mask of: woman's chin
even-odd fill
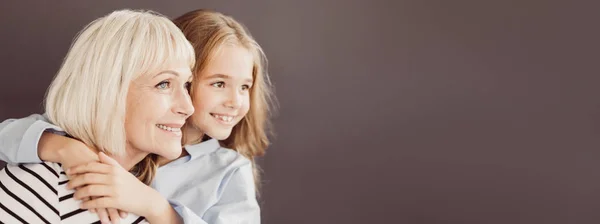
[[[181,154],[181,152],[180,152],[176,154],[174,153],[168,154],[158,155],[162,157],[163,157],[168,160],[174,160],[178,158]]]
[[[176,146],[165,147],[159,150],[156,154],[169,160],[173,160],[178,158],[182,153],[182,148],[179,142]],[[166,150],[170,148],[172,150]]]

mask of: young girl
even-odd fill
[[[194,79],[190,93],[196,111],[188,120],[183,130],[185,147],[181,157],[173,161],[163,158],[159,160],[160,166],[152,186],[170,201],[175,209],[188,223],[260,223],[260,211],[255,194],[258,178],[253,157],[262,155],[269,144],[266,131],[268,126],[269,107],[271,100],[270,82],[266,73],[266,59],[260,47],[240,24],[230,17],[211,11],[197,10],[187,13],[173,21],[180,28],[195,49],[197,62],[193,71]],[[0,154],[8,163],[23,162],[39,162],[37,151],[41,159],[72,164],[71,174],[86,173],[75,177],[81,179],[75,187],[87,184],[93,186],[97,184],[118,187],[92,178],[85,180],[86,175],[97,174],[103,171],[89,168],[94,162],[79,166],[80,164],[95,160],[93,156],[82,155],[80,143],[43,131],[57,129],[45,122],[40,114],[21,119],[4,121],[0,126]],[[117,208],[111,201],[101,198],[83,202],[83,208]],[[81,194],[82,199],[89,196],[105,196],[101,194]]]
[[[50,162],[19,165],[9,165],[0,171],[0,223],[94,223],[99,221],[96,215],[81,209],[75,199],[85,195],[94,195],[101,191],[106,198],[113,198],[117,195],[138,195],[135,207],[130,204],[134,201],[120,200],[113,206],[145,217],[129,216],[124,223],[145,222],[144,218],[153,223],[179,223],[179,216],[166,199],[145,184],[150,184],[155,172],[155,156],[147,156],[152,153],[167,158],[177,158],[181,153],[180,144],[182,137],[180,129],[194,110],[187,89],[192,76],[191,70],[195,64],[194,50],[178,28],[168,19],[155,13],[120,10],[112,13],[89,24],[76,38],[60,69],[49,87],[45,103],[48,118],[68,134],[94,147],[78,149],[94,154],[99,151],[111,155],[100,154],[100,159],[108,164],[99,164],[98,168],[110,173],[122,185],[129,186],[115,191],[104,185],[83,186],[76,193],[65,186],[77,183],[77,178],[70,179],[66,176],[62,164]],[[105,182],[114,180],[99,178]],[[136,176],[126,171],[131,169]]]

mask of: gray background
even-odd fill
[[[1,1],[0,6],[0,61],[2,68],[0,79],[0,119],[14,118],[42,112],[41,103],[46,89],[77,31],[90,21],[115,9],[126,8],[154,9],[173,18],[196,8],[211,8],[231,15],[248,26],[270,59],[270,69],[280,104],[279,114],[275,119],[276,137],[266,156],[261,159],[265,182],[261,199],[264,223],[545,223],[600,223],[600,172],[599,159],[600,106],[598,102],[599,16],[598,3],[555,2],[526,0],[516,1],[335,1],[331,0],[277,1],[260,0],[250,1],[138,1]]]

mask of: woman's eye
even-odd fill
[[[249,90],[251,87],[248,85],[242,85],[242,90]]]
[[[212,87],[223,88],[225,84],[224,82],[217,82],[210,85],[214,86]]]
[[[191,82],[186,82],[184,87],[185,87],[186,90],[190,91],[191,86]]]
[[[170,82],[168,81],[163,81],[156,85],[156,88],[161,89],[166,89],[170,87]]]

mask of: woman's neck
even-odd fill
[[[128,147],[125,152],[122,156],[114,155],[109,155],[109,156],[117,161],[123,168],[127,170],[131,170],[134,166],[145,158],[149,153],[137,150],[131,149]]]
[[[161,156],[160,155],[157,159],[157,163],[159,167],[169,163],[175,160],[172,160],[165,158]],[[189,155],[185,149],[186,148],[182,148],[182,152],[180,156],[177,158],[180,158]]]

